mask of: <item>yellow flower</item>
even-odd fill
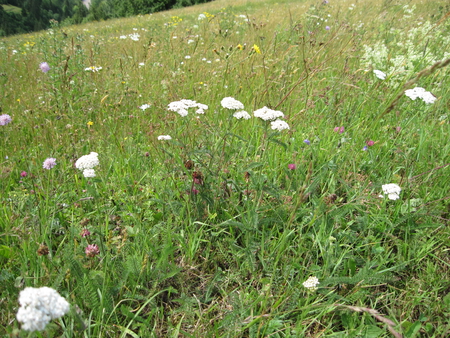
[[[91,121],[87,122],[88,127],[89,126],[92,126],[94,123]]]
[[[240,44],[238,44],[237,47],[239,50],[243,50],[243,46]]]
[[[256,53],[261,54],[261,51],[259,47],[255,44],[253,45],[253,49],[254,49]]]

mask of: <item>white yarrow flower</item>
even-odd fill
[[[400,198],[399,195],[401,191],[401,188],[396,184],[392,183],[390,184],[382,185],[383,194],[388,195],[388,198],[392,200],[396,200]]]
[[[279,119],[276,120],[271,122],[271,129],[281,131],[286,129],[290,129],[288,124],[284,121]]]
[[[234,117],[238,119],[246,119],[246,120],[251,118],[251,115],[247,112],[243,110],[241,110],[236,112],[233,114],[233,118]]]
[[[385,80],[386,76],[387,75],[383,72],[379,70],[375,70],[373,71],[377,78],[382,79],[380,80]]]
[[[269,107],[264,106],[264,107],[257,110],[253,113],[255,117],[258,117],[266,121],[273,121],[279,118],[285,117],[284,116],[284,115],[281,111],[277,111],[267,108]]]
[[[150,107],[150,104],[145,104],[139,107],[139,108],[144,111]]]
[[[313,276],[310,276],[306,281],[302,283],[304,287],[311,291],[316,291],[317,289],[317,285],[321,284],[320,283],[317,277]]]
[[[404,94],[410,98],[410,99],[414,100],[418,98],[422,99],[425,103],[429,104],[435,102],[436,98],[432,93],[425,90],[424,88],[420,87],[414,87],[416,88],[406,90]]]
[[[198,108],[196,111],[197,114],[203,114],[206,112],[204,111],[208,109],[208,106],[204,104],[198,103],[196,101],[185,99],[181,99],[183,100],[171,102],[168,106],[168,110],[176,112],[183,117],[187,116],[188,114],[188,109],[191,108]]]
[[[244,109],[244,105],[239,101],[231,97],[226,97],[221,100],[221,104],[223,108],[231,109],[236,110],[242,110]]]
[[[90,66],[92,67],[89,67],[85,68],[85,71],[98,72],[103,69],[101,68],[103,67]]]
[[[17,319],[22,325],[22,329],[29,331],[40,331],[44,330],[46,325],[52,320],[63,316],[69,311],[70,307],[69,303],[64,298],[60,296],[58,292],[51,288],[47,287],[36,288],[28,287],[20,292],[19,297],[19,301],[20,307],[16,315]]]
[[[172,139],[170,135],[161,135],[156,138],[159,140],[170,140]]]
[[[96,166],[99,165],[98,154],[99,153],[93,152],[92,152],[88,155],[84,155],[78,159],[75,163],[75,167],[80,170],[91,169],[92,169]]]
[[[84,177],[88,178],[92,178],[96,177],[95,170],[93,169],[84,169],[83,172]]]

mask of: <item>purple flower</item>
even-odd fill
[[[83,229],[80,235],[84,238],[90,236],[90,234],[91,234],[89,230],[85,228],[86,229]]]
[[[54,158],[47,158],[43,163],[43,168],[49,170],[53,168],[56,164],[56,159]]]
[[[334,132],[339,132],[341,135],[345,130],[346,129],[342,126],[340,127],[336,127],[334,128]]]
[[[370,141],[366,141],[367,146],[373,146],[375,142],[372,140],[368,140]]]
[[[29,174],[25,171],[22,171],[20,175],[22,177],[27,177],[28,175]]]
[[[328,26],[325,27],[326,30],[330,30],[330,27]]]
[[[90,244],[86,247],[85,252],[87,257],[94,257],[100,253],[98,246],[95,244]]]
[[[50,67],[47,62],[41,62],[39,66],[41,70],[43,73],[47,73],[50,69]]]
[[[307,139],[306,138],[303,142],[308,145],[310,145],[310,141]]]
[[[365,151],[369,150],[368,149],[368,146],[364,146],[362,150]]]
[[[9,124],[12,120],[12,118],[7,114],[4,114],[0,115],[0,124],[1,126]]]
[[[288,169],[291,170],[295,170],[296,169],[296,165],[294,164],[288,164]]]

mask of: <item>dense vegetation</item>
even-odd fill
[[[212,0],[92,0],[88,10],[81,0],[0,0],[0,36],[36,31],[48,28],[55,25],[57,22],[66,25],[92,21],[97,21],[123,17],[147,14],[179,7],[190,6],[199,3],[207,2]]]
[[[0,337],[74,338],[229,337],[437,338],[450,337],[450,195],[448,187],[450,174],[450,7],[447,1],[374,1],[220,0],[148,15],[68,26],[57,26],[35,33],[0,38]],[[60,294],[57,318],[47,318],[44,332],[25,332],[32,324],[23,303],[28,287],[48,287]]]

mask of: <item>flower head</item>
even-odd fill
[[[386,76],[387,75],[383,72],[379,70],[375,70],[373,71],[376,77],[382,80],[385,80]]]
[[[85,252],[86,256],[91,258],[94,257],[100,253],[98,246],[95,244],[90,244],[86,247]]]
[[[75,167],[80,170],[92,169],[96,166],[99,165],[98,154],[99,153],[93,152],[92,152],[88,155],[84,155],[79,158],[75,163]]]
[[[410,98],[410,99],[414,100],[418,98],[422,99],[425,103],[430,104],[435,102],[436,98],[432,93],[425,90],[424,88],[420,87],[414,87],[416,88],[406,90],[404,94]]]
[[[285,117],[284,116],[284,115],[281,111],[277,111],[267,108],[269,107],[264,106],[264,107],[257,110],[253,112],[254,116],[257,117],[258,117],[266,121],[273,121],[279,118]]]
[[[52,320],[63,316],[69,311],[70,307],[69,303],[64,298],[60,296],[58,292],[51,288],[47,287],[36,288],[28,287],[20,292],[19,297],[19,301],[20,307],[16,315],[17,319],[22,325],[22,329],[29,331],[40,331],[44,330],[46,325]]]
[[[382,189],[384,194],[387,194],[389,199],[394,200],[396,200],[400,198],[399,195],[401,191],[401,188],[396,184],[392,183],[390,184],[382,185]]]
[[[170,140],[172,139],[170,135],[161,135],[156,138],[159,140]]]
[[[278,119],[276,120],[271,122],[271,129],[281,131],[286,129],[290,129],[288,123],[285,122],[285,121]]]
[[[368,140],[370,141],[366,141],[367,146],[369,146],[369,147],[374,145],[376,143],[372,140]]]
[[[345,131],[345,127],[341,126],[342,127],[336,127],[334,128],[334,132],[339,132],[341,134]]]
[[[326,26],[325,28],[326,30],[330,30],[330,26]]]
[[[150,104],[145,104],[139,107],[139,108],[144,111],[150,107]]]
[[[304,287],[311,291],[316,291],[317,289],[317,285],[320,284],[317,277],[313,276],[310,276],[306,281],[302,283]]]
[[[242,110],[244,109],[244,105],[239,101],[231,97],[226,97],[221,100],[221,104],[223,108],[225,108],[235,110]]]
[[[92,178],[96,177],[95,170],[93,169],[84,169],[83,172],[84,177],[88,178]]]
[[[251,115],[247,112],[243,110],[241,110],[236,112],[233,114],[233,118],[234,117],[238,119],[246,119],[246,120],[251,118]]]
[[[54,158],[47,158],[43,163],[43,168],[49,170],[53,168],[55,165],[56,167],[56,159]]]
[[[22,171],[20,175],[22,177],[27,177],[28,175],[29,174],[25,171]]]
[[[171,102],[168,106],[168,110],[176,112],[181,116],[184,117],[188,115],[188,109],[191,108],[197,108],[196,113],[199,114],[204,114],[204,111],[208,109],[208,106],[204,104],[198,103],[196,101],[185,99],[181,99],[183,100]]]
[[[103,69],[101,68],[103,67],[90,66],[92,67],[89,67],[85,68],[85,71],[98,72]]]
[[[291,170],[295,170],[296,168],[296,164],[288,164],[288,169]]]
[[[84,238],[90,236],[90,234],[91,234],[89,230],[85,228],[85,230],[84,228],[80,234],[81,236],[82,237]]]
[[[9,124],[12,120],[11,116],[7,114],[4,114],[0,115],[0,126],[3,126]]]
[[[306,138],[303,142],[308,145],[310,145],[311,142],[307,139]]]
[[[43,73],[47,73],[50,69],[50,67],[47,62],[43,62],[41,63],[40,63],[39,67],[40,69]]]

